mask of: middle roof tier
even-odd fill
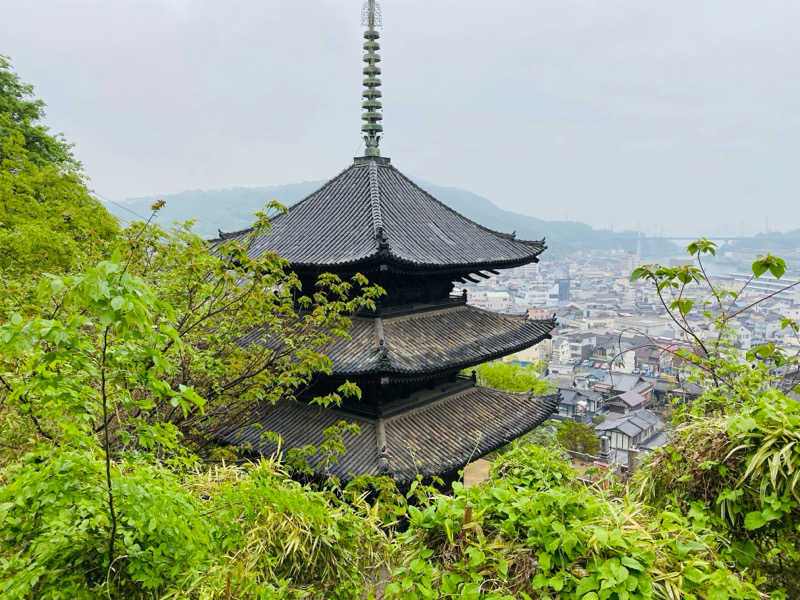
[[[354,317],[349,339],[336,339],[324,352],[333,360],[333,376],[350,377],[373,375],[382,376],[415,376],[440,373],[469,367],[528,348],[549,337],[556,324],[555,318],[542,320],[532,320],[522,316],[496,313],[461,304],[456,306],[419,311],[397,316]]]

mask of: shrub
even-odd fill
[[[210,549],[207,526],[197,501],[176,476],[161,467],[141,462],[130,462],[112,466],[117,516],[117,558],[113,578],[106,580],[110,570],[107,562],[110,526],[105,481],[105,463],[99,451],[42,448],[28,454],[8,470],[6,485],[0,488],[0,595],[4,598],[35,598],[43,600],[68,600],[98,597],[105,594],[128,598],[149,598],[171,586],[178,585],[208,562]]]
[[[343,502],[330,492],[315,491],[292,480],[272,461],[263,461],[247,468],[224,467],[198,474],[188,481],[196,493],[207,498],[207,513],[211,514],[215,563],[196,581],[187,598],[214,598],[218,590],[228,590],[232,598],[355,598],[367,593],[373,580],[388,557],[388,539],[381,529],[379,516],[360,498],[354,498],[352,504]]]
[[[393,581],[386,589],[387,598],[479,598],[496,600],[515,598],[573,598],[587,600],[611,599],[690,598],[708,600],[761,598],[753,584],[743,581],[727,568],[718,551],[717,542],[701,511],[691,516],[668,510],[655,514],[642,505],[623,498],[614,499],[574,482],[569,469],[554,452],[528,445],[505,454],[489,485],[467,489],[455,484],[453,497],[439,496],[426,506],[409,508],[410,526],[397,540],[408,550],[402,565],[393,571]]]

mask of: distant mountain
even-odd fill
[[[489,228],[508,233],[515,231],[518,237],[524,239],[547,239],[548,256],[559,256],[577,250],[604,249],[622,249],[633,252],[641,239],[642,255],[666,255],[675,253],[676,247],[668,241],[645,238],[636,232],[614,232],[594,229],[583,223],[567,221],[548,221],[502,209],[485,198],[465,190],[423,183],[422,187],[438,199],[467,217]],[[206,191],[188,191],[170,195],[130,199],[122,203],[108,205],[110,212],[127,221],[135,218],[134,213],[146,218],[155,199],[166,199],[166,205],[158,214],[158,222],[166,226],[176,221],[195,220],[195,232],[204,237],[216,237],[217,230],[234,231],[246,228],[252,223],[254,213],[262,208],[267,201],[275,200],[290,207],[323,185],[322,181],[277,186]]]
[[[796,229],[788,232],[780,232],[760,233],[748,238],[738,240],[730,246],[736,250],[743,252],[761,252],[768,251],[773,252],[788,251],[798,251],[800,248],[800,229]]]

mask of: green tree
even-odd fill
[[[480,364],[476,369],[478,383],[483,386],[515,392],[532,392],[536,394],[548,393],[552,387],[542,378],[541,365],[530,365],[524,366],[517,363],[498,361]]]
[[[703,387],[703,394],[689,405],[676,405],[673,421],[675,428],[668,449],[655,454],[635,478],[637,497],[655,506],[670,506],[699,516],[727,542],[726,554],[737,566],[764,578],[765,588],[797,598],[800,590],[796,574],[800,568],[800,416],[800,403],[784,393],[793,386],[781,374],[798,370],[798,357],[769,342],[742,355],[733,347],[731,323],[740,315],[799,284],[787,283],[782,289],[742,305],[739,300],[755,280],[768,275],[780,280],[787,269],[783,259],[769,254],[758,257],[752,265],[752,275],[740,289],[727,290],[715,284],[708,274],[707,263],[716,255],[716,244],[704,238],[687,246],[694,262],[680,266],[645,265],[633,271],[632,278],[651,282],[669,317],[694,341],[694,350],[671,351],[693,369],[689,377]],[[714,325],[713,335],[704,335],[687,316],[699,308]],[[781,326],[798,336],[799,324],[785,317]]]
[[[44,102],[33,98],[32,87],[21,82],[6,58],[0,56],[0,270],[3,286],[16,294],[6,296],[5,300],[20,304],[27,296],[21,293],[29,276],[46,271],[64,273],[75,267],[86,266],[99,259],[118,232],[117,221],[89,194],[80,165],[72,154],[70,145],[59,136],[53,136],[41,122],[44,117]]]
[[[308,386],[314,374],[330,372],[331,362],[321,350],[336,337],[348,335],[349,315],[363,307],[374,307],[374,298],[383,292],[360,275],[348,282],[331,275],[321,276],[315,289],[303,295],[299,281],[284,259],[272,254],[250,259],[247,242],[227,242],[211,252],[206,244],[183,227],[170,236],[155,226],[137,223],[125,232],[119,244],[127,246],[128,258],[106,261],[78,276],[44,275],[39,286],[37,314],[33,319],[14,314],[0,339],[0,373],[8,400],[5,420],[8,425],[0,435],[0,456],[10,448],[26,448],[27,423],[42,437],[56,439],[72,431],[71,417],[80,422],[79,432],[107,435],[111,452],[135,447],[152,449],[164,446],[161,438],[145,439],[140,432],[173,432],[197,451],[207,450],[217,428],[241,423],[256,405],[290,399]],[[72,390],[82,399],[77,407],[66,407],[59,394]],[[101,417],[88,399],[99,397],[107,404]],[[341,402],[339,393],[317,399],[321,403]],[[355,386],[344,384],[341,394],[359,394]],[[264,216],[252,237],[269,226]]]
[[[323,275],[310,296],[301,295],[297,279],[280,257],[247,258],[247,244],[227,243],[210,252],[203,242],[183,229],[172,238],[155,227],[139,224],[123,238],[131,250],[74,276],[43,275],[38,283],[38,315],[26,318],[16,313],[0,329],[0,461],[6,465],[0,492],[0,589],[6,598],[41,598],[150,597],[171,587],[185,588],[193,577],[215,578],[226,570],[215,559],[239,564],[236,585],[255,587],[263,595],[282,575],[310,590],[324,579],[325,597],[350,598],[383,535],[363,527],[378,520],[373,513],[357,515],[327,493],[317,497],[277,473],[254,488],[244,472],[231,473],[234,491],[215,483],[215,504],[192,493],[191,483],[200,464],[193,450],[207,450],[216,426],[241,422],[255,405],[289,399],[331,364],[320,350],[336,336],[348,335],[349,314],[363,307],[375,307],[373,298],[382,292],[357,276],[352,283]],[[304,535],[287,557],[279,535],[266,548],[253,531]],[[156,290],[149,281],[170,275],[173,281]],[[242,344],[242,335],[255,332],[260,343]],[[201,515],[213,513],[223,519],[207,525]],[[340,401],[339,393],[316,400],[324,404]],[[358,394],[356,387],[345,383],[340,394]],[[310,560],[316,560],[314,572],[304,574]],[[363,568],[347,575],[353,564]],[[282,509],[263,508],[281,502]]]
[[[595,432],[589,425],[567,420],[560,423],[556,436],[561,445],[568,450],[585,454],[596,456],[600,449],[600,441]]]

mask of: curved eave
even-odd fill
[[[535,262],[546,247],[544,240],[520,240],[515,235],[495,231],[479,224],[438,200],[392,166],[374,160],[354,164],[284,213],[273,217],[271,232],[254,237],[249,253],[255,258],[266,252],[275,252],[287,260],[295,270],[317,271],[370,270],[384,266],[399,273],[420,272],[461,275],[476,271],[512,268]],[[244,241],[252,228],[226,234],[208,242],[213,246],[228,240]]]
[[[334,365],[332,377],[356,377],[373,376],[377,378],[382,377],[388,377],[393,381],[420,379],[425,379],[449,372],[459,371],[504,357],[521,351],[536,345],[546,339],[551,338],[551,333],[547,332],[522,343],[507,347],[471,360],[443,362],[441,367],[433,369],[390,368],[386,369],[377,368],[357,370],[337,370]],[[551,329],[555,327],[555,323]]]
[[[440,406],[424,407],[403,418],[409,423],[402,433],[403,438],[419,437],[420,447],[409,453],[409,460],[402,460],[397,451],[389,460],[389,474],[401,487],[411,484],[420,474],[424,477],[454,474],[470,462],[482,457],[506,445],[541,425],[557,411],[560,393],[537,396],[476,387],[471,391],[485,396],[482,402],[469,401],[469,390],[456,402],[443,402]],[[464,421],[482,419],[484,423],[478,428],[465,427]],[[431,458],[424,449],[425,440],[430,440],[435,454]],[[441,449],[440,444],[449,446]],[[404,466],[396,467],[397,462]],[[442,454],[448,458],[441,459]]]
[[[501,314],[499,318],[519,318],[519,327],[514,329],[509,328],[492,337],[479,332],[474,337],[460,340],[454,345],[439,349],[434,343],[425,341],[421,334],[415,341],[421,346],[436,353],[435,367],[421,351],[414,355],[407,350],[400,356],[393,349],[398,345],[398,339],[386,336],[387,358],[382,363],[376,351],[366,361],[363,356],[348,354],[348,346],[363,343],[364,339],[341,340],[326,351],[333,362],[332,377],[345,378],[388,378],[392,381],[410,381],[424,379],[468,368],[527,349],[550,337],[557,323],[555,319],[530,320]],[[464,320],[467,329],[469,319],[477,314],[492,315],[496,314],[470,306]],[[362,361],[358,367],[337,367],[337,360],[339,365]],[[447,355],[449,349],[459,358],[450,360]],[[482,346],[487,349],[471,352],[465,350]],[[419,361],[417,366],[402,365],[415,360]],[[435,325],[436,316],[431,316],[430,323]],[[444,337],[449,337],[445,330]]]
[[[479,387],[456,392],[430,403],[387,418],[373,419],[356,416],[338,409],[285,401],[255,409],[242,423],[234,424],[216,432],[215,437],[221,442],[247,448],[254,455],[270,455],[277,450],[276,444],[264,436],[264,432],[277,432],[282,436],[284,449],[321,444],[325,439],[324,430],[344,420],[359,425],[360,433],[346,433],[343,441],[347,450],[336,464],[329,465],[326,473],[319,468],[324,462],[318,456],[309,460],[322,476],[333,475],[346,481],[363,474],[392,476],[399,485],[408,485],[419,475],[425,476],[453,474],[470,462],[501,447],[540,425],[556,411],[560,397],[558,393],[538,396]]]
[[[537,250],[524,257],[512,258],[470,263],[427,263],[417,262],[397,256],[392,253],[375,252],[370,255],[358,259],[331,263],[295,262],[289,261],[292,268],[297,271],[333,272],[345,269],[362,268],[366,272],[379,270],[383,265],[391,271],[402,273],[417,273],[421,272],[458,275],[468,274],[480,271],[515,268],[529,264],[539,262],[538,256],[548,249],[544,242],[524,242]]]

